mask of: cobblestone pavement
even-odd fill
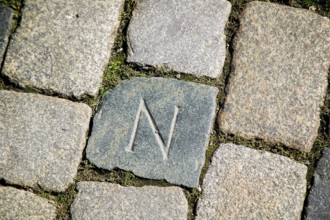
[[[0,219],[196,219],[201,220],[226,219],[330,219],[330,104],[329,83],[330,51],[330,21],[316,3],[308,9],[268,2],[249,1],[245,4],[224,0],[103,0],[85,1],[63,0],[42,1],[27,0],[23,1],[0,1],[0,59],[1,67],[0,90]]]

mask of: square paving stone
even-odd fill
[[[296,220],[300,218],[304,203],[307,180],[306,182],[307,167],[288,158],[270,153],[259,151],[242,146],[231,144],[222,144],[215,152],[210,166],[206,174],[203,185],[203,194],[197,205],[197,220],[244,219],[289,219]]]
[[[231,3],[225,0],[182,0],[178,1],[168,0],[142,0],[137,3],[128,30],[128,61],[146,65],[169,68],[177,71],[196,75],[200,76],[203,75],[215,78],[221,74],[225,59],[226,49],[226,44],[224,31],[231,9]]]
[[[245,138],[262,138],[271,142],[279,142],[304,152],[310,151],[317,136],[320,123],[320,108],[324,103],[324,98],[326,93],[328,69],[330,64],[330,20],[307,10],[298,9],[266,2],[252,2],[247,5],[242,16],[237,37],[234,44],[235,51],[233,61],[234,70],[231,74],[230,82],[225,104],[219,120],[220,127],[223,131],[240,135]]]
[[[201,170],[204,164],[206,150],[209,140],[209,136],[212,130],[216,108],[216,97],[218,92],[218,88],[198,84],[185,82],[173,79],[155,78],[137,78],[132,80],[123,82],[114,89],[106,93],[94,118],[92,133],[86,150],[87,158],[98,167],[111,170],[116,167],[134,172],[138,176],[154,179],[165,179],[169,182],[197,188]]]
[[[136,187],[123,187],[117,184],[93,182],[80,182],[78,185],[78,193],[71,207],[71,211],[72,219],[76,220],[91,219],[128,220],[183,220],[187,219],[188,209],[188,204],[182,189],[178,187],[158,187],[154,186]]]
[[[0,178],[10,183],[26,186],[35,187],[40,187],[49,191],[63,191],[72,183],[77,171],[77,169],[82,157],[82,153],[85,147],[87,134],[92,111],[87,105],[73,102],[67,100],[34,94],[12,92],[2,90],[0,93]]]
[[[82,1],[70,0],[53,0],[44,1],[26,0],[23,7],[21,23],[13,37],[9,46],[4,66],[3,72],[12,81],[23,87],[31,87],[67,96],[80,98],[86,95],[96,96],[100,87],[104,69],[109,60],[112,46],[114,42],[119,24],[120,12],[125,0],[86,0]]]
[[[20,220],[27,219],[31,220],[34,219],[55,219],[56,215],[56,207],[49,201],[43,198],[41,198],[30,192],[27,192],[23,190],[19,190],[11,187],[0,187],[0,218],[4,220],[15,220],[22,219]]]
[[[313,185],[309,194],[308,199],[308,204],[306,210],[307,215],[306,219],[310,220],[317,219],[330,219],[330,149],[326,147],[323,151],[323,154],[320,160],[318,161],[313,180]]]
[[[3,60],[3,57],[7,47],[9,36],[12,26],[12,22],[13,12],[11,8],[0,6],[0,66]]]

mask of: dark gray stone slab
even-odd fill
[[[252,2],[247,5],[242,16],[238,33],[234,45],[233,71],[231,77],[225,104],[219,122],[221,129],[226,132],[237,134],[245,138],[254,138],[259,137],[274,142],[280,142],[290,147],[305,152],[310,151],[317,136],[320,123],[320,108],[324,103],[324,97],[326,93],[328,69],[330,64],[330,20],[310,11],[264,2]]]
[[[120,220],[183,220],[187,219],[188,208],[188,204],[182,189],[178,187],[158,187],[154,186],[136,187],[123,187],[117,184],[93,182],[80,182],[77,187],[79,191],[71,207],[72,219],[77,220],[89,219]]]
[[[7,47],[9,36],[12,26],[12,20],[13,12],[11,8],[0,6],[0,65],[1,65],[5,51]]]
[[[306,212],[307,216],[306,219],[310,220],[319,219],[330,219],[330,149],[326,147],[323,151],[323,154],[320,160],[318,161],[313,180],[313,185],[309,194],[308,199],[308,204],[306,208]]]
[[[262,152],[242,146],[231,144],[222,144],[215,152],[210,166],[203,181],[203,194],[198,202],[196,220],[216,220],[239,219],[290,219],[294,220],[301,219],[301,213],[303,209],[307,183],[306,179],[307,167],[288,158],[267,152]]]
[[[215,78],[221,74],[225,59],[226,49],[226,44],[224,31],[231,9],[231,5],[229,1],[223,0],[182,0],[178,1],[168,0],[142,0],[138,2],[133,14],[128,31],[128,38],[129,48],[127,61],[134,62],[144,65],[149,65],[168,68],[181,72],[192,74],[200,76],[203,75]]]
[[[21,22],[10,43],[4,65],[3,72],[12,81],[23,87],[32,87],[47,91],[61,94],[65,96],[72,96],[80,98],[86,95],[96,96],[101,84],[104,68],[109,61],[111,50],[119,24],[120,12],[125,0],[86,0],[82,1],[70,0],[60,0],[44,1],[26,0],[24,3]]]
[[[155,78],[137,78],[129,81],[125,81],[105,95],[97,113],[94,118],[92,133],[87,148],[87,158],[96,166],[107,169],[119,168],[132,171],[139,176],[154,179],[165,179],[171,183],[180,184],[190,187],[197,187],[200,173],[204,163],[205,152],[213,125],[216,108],[216,96],[218,92],[217,88],[203,85],[185,82],[173,79]]]
[[[56,215],[56,209],[54,205],[49,201],[43,198],[41,198],[32,193],[10,187],[0,187],[0,218],[4,220],[21,220],[25,219],[34,220],[42,220],[55,219]]]
[[[14,184],[33,187],[39,187],[51,191],[63,191],[72,183],[77,171],[77,169],[82,157],[82,153],[85,147],[87,133],[89,128],[89,124],[92,111],[87,105],[73,102],[67,100],[34,94],[20,93],[2,90],[0,93],[0,178]]]

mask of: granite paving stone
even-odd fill
[[[212,130],[216,108],[216,97],[218,92],[217,88],[200,84],[186,82],[173,79],[155,78],[136,78],[129,81],[124,81],[114,89],[106,93],[101,102],[99,109],[94,118],[92,132],[86,151],[87,157],[92,163],[101,168],[108,169],[119,168],[132,171],[139,176],[152,179],[164,179],[171,183],[184,185],[190,187],[197,187],[201,170],[204,164],[205,153],[209,140],[209,136]]]
[[[109,60],[111,51],[119,24],[120,12],[125,0],[86,0],[82,1],[68,0],[49,0],[45,1],[25,0],[22,14],[22,19],[19,27],[14,35],[10,44],[4,65],[3,73],[12,81],[23,87],[31,87],[66,96],[80,98],[86,95],[96,96],[100,87],[104,69]]]
[[[203,194],[197,205],[197,220],[244,219],[290,219],[295,220],[300,218],[303,208],[307,182],[306,181],[307,167],[288,158],[267,152],[263,152],[245,147],[232,144],[221,144],[214,154],[211,164],[206,174],[203,185]]]
[[[229,1],[225,0],[182,0],[178,1],[168,0],[142,0],[138,2],[133,14],[128,30],[128,61],[138,63],[144,65],[150,65],[165,68],[169,68],[180,72],[192,74],[199,76],[203,75],[215,78],[221,75],[225,59],[226,50],[226,46],[224,30],[231,10],[231,5]]]
[[[183,220],[187,218],[188,210],[188,204],[182,189],[178,187],[159,187],[155,186],[133,187],[124,187],[117,184],[94,182],[80,182],[77,187],[79,191],[71,207],[71,211],[72,219],[76,220],[91,219],[132,220],[156,220],[166,220]]]
[[[0,218],[4,220],[9,220],[28,219],[30,220],[35,219],[42,220],[55,219],[56,215],[56,207],[49,201],[47,199],[41,198],[30,192],[25,191],[16,189],[11,187],[4,187],[0,186]]]
[[[311,190],[308,197],[308,204],[306,208],[307,220],[318,219],[330,219],[330,211],[329,213],[330,207],[330,149],[326,147],[323,151],[323,154],[320,160],[318,161],[316,169],[314,174],[313,183]]]
[[[7,47],[9,36],[12,26],[12,22],[13,12],[11,8],[0,6],[0,66],[3,60],[3,57]]]
[[[247,5],[241,17],[240,26],[234,45],[233,67],[224,108],[220,115],[219,122],[222,131],[239,135],[245,138],[252,138],[259,137],[271,142],[279,142],[295,149],[305,152],[310,151],[317,136],[320,123],[320,108],[324,103],[324,98],[326,93],[328,69],[330,64],[330,20],[311,11],[263,2],[252,2]]]
[[[64,191],[73,181],[84,150],[92,111],[87,105],[73,102],[67,100],[29,93],[20,93],[2,90],[0,93],[0,178],[10,183],[15,184],[32,187],[40,187],[49,191]]]

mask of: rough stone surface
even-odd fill
[[[215,115],[217,88],[198,84],[185,82],[172,79],[156,78],[137,78],[130,81],[125,81],[104,96],[99,109],[94,118],[92,133],[86,150],[87,158],[97,166],[106,169],[119,168],[132,171],[139,176],[154,179],[165,179],[171,183],[180,184],[190,187],[197,187],[200,173],[205,159],[205,152],[213,125]]]
[[[292,219],[296,220],[300,218],[303,207],[306,188],[306,181],[307,167],[288,158],[266,152],[262,152],[242,146],[231,144],[222,144],[215,153],[212,159],[212,163],[209,168],[205,177],[203,185],[203,194],[197,206],[197,220],[242,219]]]
[[[86,219],[137,220],[153,220],[157,219],[162,220],[168,219],[169,220],[183,220],[187,218],[188,204],[182,189],[178,187],[158,187],[154,186],[136,187],[123,187],[117,184],[90,182],[80,182],[78,185],[78,193],[71,207],[72,219],[78,219],[76,220]]]
[[[313,184],[312,188],[308,197],[308,204],[306,209],[307,217],[306,219],[330,219],[330,211],[329,213],[330,207],[330,151],[328,147],[323,150],[323,155],[319,161],[316,168],[314,175]]]
[[[86,94],[94,96],[96,95],[101,84],[104,67],[108,63],[112,47],[119,23],[120,11],[125,0],[86,0],[82,1],[68,0],[49,0],[45,1],[25,0],[24,4],[21,24],[17,31],[13,36],[6,58],[3,73],[9,77],[12,81],[24,87],[32,87],[57,93],[67,96],[74,96],[79,98]]]
[[[0,6],[0,65],[2,64],[3,58],[8,42],[8,40],[10,32],[12,25],[12,17],[13,13],[11,8],[5,7]]]
[[[330,61],[330,22],[328,18],[322,17],[310,11],[262,2],[253,2],[248,4],[242,15],[240,29],[234,45],[235,50],[233,64],[234,70],[231,76],[228,94],[224,108],[220,116],[219,124],[222,130],[226,132],[238,134],[246,138],[252,138],[259,137],[274,142],[280,142],[288,146],[305,152],[309,152],[317,135],[320,122],[320,108],[323,104],[327,85],[327,74]]]
[[[33,187],[37,186],[50,191],[63,191],[72,183],[77,171],[78,166],[81,160],[83,150],[85,146],[91,113],[91,109],[85,104],[76,103],[66,100],[39,95],[6,91],[0,91],[0,177],[11,183],[16,184]]]
[[[205,75],[213,78],[217,77],[221,74],[224,63],[226,50],[226,45],[224,31],[231,9],[231,4],[225,0],[182,0],[178,1],[168,0],[141,0],[134,11],[128,31],[129,48],[128,53],[128,61],[148,65],[164,67],[172,69],[181,72],[199,75]]]
[[[21,190],[15,189],[11,187],[0,187],[0,213],[1,219],[5,220],[20,219],[35,219],[42,220],[55,219],[56,215],[56,210],[55,206],[45,199],[39,197],[30,192],[28,192]]]

